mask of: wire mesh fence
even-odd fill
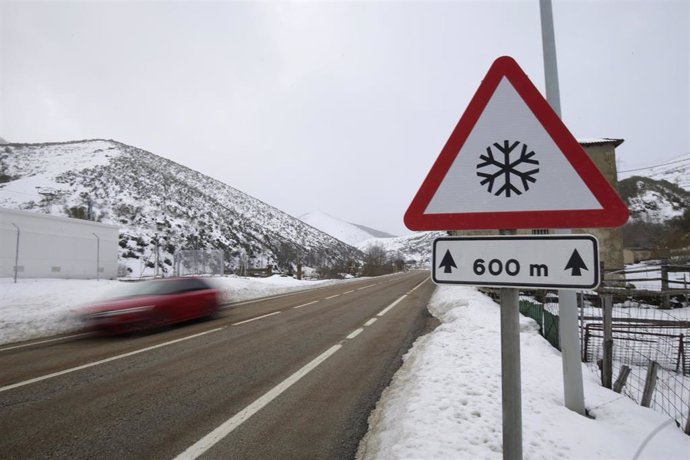
[[[690,320],[673,316],[672,310],[662,310],[648,303],[643,299],[635,299],[627,295],[612,306],[612,321],[611,331],[613,340],[611,370],[614,379],[627,372],[627,378],[620,383],[620,392],[637,402],[669,415],[681,429],[690,434],[690,336]],[[602,384],[605,384],[603,362],[605,350],[604,323],[604,311],[601,304],[602,299],[591,292],[589,296],[581,296],[580,316],[582,359],[592,371],[602,376]],[[558,304],[551,300],[539,301],[533,296],[520,298],[520,310],[523,315],[533,318],[539,326],[542,335],[556,348],[560,348],[558,340],[559,332]],[[647,373],[653,364],[656,373],[651,383]],[[645,401],[645,391],[649,392],[649,401]]]
[[[200,249],[196,250],[180,250],[175,253],[175,258],[174,262],[175,272],[176,276],[201,275],[224,275],[224,254],[222,250],[210,249]]]
[[[640,300],[629,297],[622,301],[613,304],[611,323],[612,355],[610,372],[614,378],[621,375],[625,367],[630,371],[620,391],[637,402],[671,416],[682,430],[687,430],[690,413],[690,361],[688,354],[690,331],[690,321],[674,316],[671,310],[662,310]],[[605,333],[604,309],[595,302],[602,299],[593,299],[590,303],[582,308],[581,326],[584,330],[584,339],[582,345],[582,357],[591,369],[604,376]],[[649,373],[653,366],[655,375]]]

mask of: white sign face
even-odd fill
[[[436,284],[460,284],[501,287],[525,287],[571,289],[592,289],[599,285],[599,252],[596,238],[590,235],[540,235],[528,236],[483,236],[438,238],[433,242],[432,279]]]
[[[597,210],[603,209],[601,205],[516,90],[505,76],[500,82],[493,95],[426,209],[426,214],[479,213],[517,211]]]

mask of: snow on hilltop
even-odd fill
[[[683,215],[690,205],[690,153],[671,160],[661,165],[647,168],[639,168],[622,171],[619,175],[618,189],[622,197],[627,203],[631,213],[632,220],[658,224],[662,224],[672,219]]]
[[[373,238],[360,243],[357,247],[364,252],[372,245],[380,245],[389,253],[397,254],[398,252],[407,261],[414,261],[417,266],[422,267],[430,267],[431,263],[431,255],[433,240],[439,237],[447,236],[447,232],[420,232],[411,235],[407,235],[393,238]]]
[[[347,222],[322,212],[313,212],[300,216],[301,220],[318,229],[365,252],[373,245],[378,245],[383,247],[389,255],[400,255],[404,260],[412,262],[421,267],[429,266],[431,262],[432,241],[436,238],[442,236],[446,236],[446,232],[418,232],[413,234],[396,237],[364,226]]]
[[[664,180],[676,185],[690,192],[690,153],[688,153],[674,158],[661,165],[644,168],[637,168],[626,171],[619,172],[619,180],[636,176],[640,176],[658,180]]]
[[[310,212],[299,217],[300,220],[315,228],[316,228],[352,246],[356,246],[360,243],[369,239],[379,236],[382,232],[375,231],[371,232],[365,230],[361,226],[347,222],[323,212]]]
[[[212,248],[224,251],[228,268],[274,264],[284,267],[295,263],[300,256],[305,265],[313,267],[342,263],[362,257],[357,250],[281,211],[214,179],[154,154],[111,140],[88,140],[75,142],[36,144],[8,144],[0,147],[0,206],[9,208],[62,216],[86,218],[91,208],[95,220],[120,226],[120,261],[126,261],[133,276],[153,275],[155,240],[158,236],[161,251],[160,262],[164,271],[171,272],[173,256],[178,249]]]

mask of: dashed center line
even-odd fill
[[[300,308],[317,303],[320,301],[316,300],[314,301],[313,301],[303,304],[293,307],[293,309],[297,309]]]
[[[326,300],[338,297],[342,294],[335,294],[337,295],[333,295],[325,298],[325,300]]]
[[[371,318],[371,319],[367,321],[364,325],[366,327],[370,326],[371,325],[378,320],[376,319],[378,318]]]
[[[363,332],[364,329],[363,328],[359,328],[351,333],[345,338],[349,339],[353,339],[354,338],[362,332]]]
[[[376,284],[371,284],[373,285],[368,285],[357,289],[357,291],[363,290],[371,287],[376,286]]]
[[[272,313],[271,313],[260,316],[250,319],[232,324],[232,326],[235,326],[244,324],[261,319],[275,315],[282,313],[280,312],[282,311],[277,311]]]
[[[354,292],[354,290],[351,290],[344,292],[343,295],[348,294]]]

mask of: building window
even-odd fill
[[[549,229],[533,229],[532,232],[533,235],[545,235],[550,234],[550,233]]]

